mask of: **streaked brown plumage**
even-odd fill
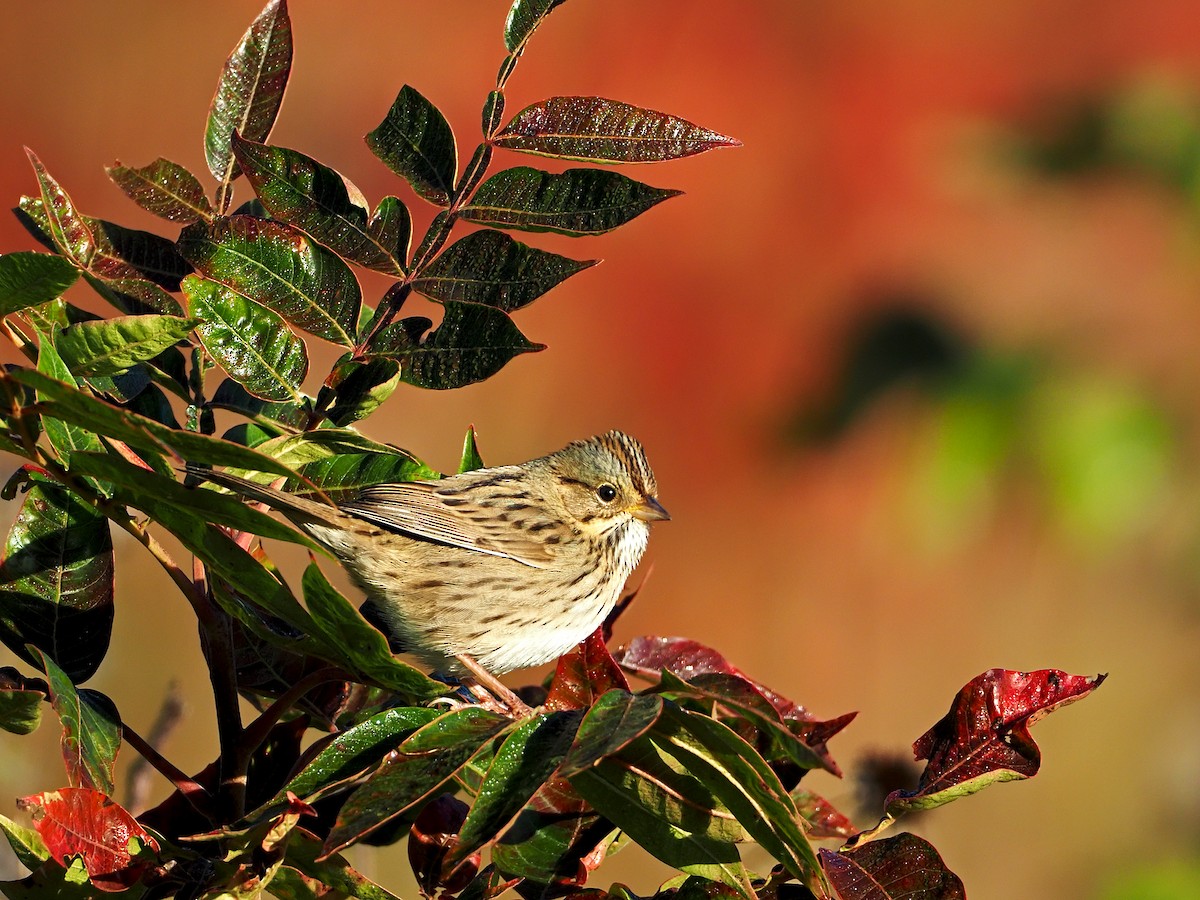
[[[369,599],[364,611],[401,647],[440,671],[457,670],[456,655],[469,654],[485,669],[497,674],[554,660],[589,635],[607,617],[646,546],[651,521],[670,518],[657,500],[657,485],[639,442],[618,431],[612,431],[523,464],[482,469],[435,481],[386,484],[364,488],[358,496],[335,507],[216,472],[204,474],[208,479],[278,510],[339,558]]]

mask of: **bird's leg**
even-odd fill
[[[455,656],[460,665],[470,673],[476,684],[468,685],[468,689],[485,706],[490,706],[489,701],[493,702],[499,701],[511,715],[519,717],[531,714],[533,710],[510,689],[484,668],[470,655],[463,653]]]

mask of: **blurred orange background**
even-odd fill
[[[1038,725],[1044,770],[1032,781],[994,788],[914,821],[976,898],[1200,897],[1200,604],[1200,364],[1200,183],[1162,177],[1200,141],[1200,5],[1184,0],[1052,0],[716,3],[573,0],[549,17],[508,86],[509,114],[552,94],[598,94],[677,114],[744,141],[743,148],[623,172],[687,194],[600,238],[523,237],[533,245],[604,262],[515,316],[525,334],[550,349],[518,358],[488,383],[445,394],[404,387],[362,429],[451,470],[470,422],[488,463],[516,462],[615,426],[644,442],[674,521],[656,528],[648,556],[655,572],[616,634],[683,634],[717,647],[745,670],[823,716],[861,711],[831,748],[850,777],[812,776],[812,786],[848,811],[855,809],[854,775],[868,754],[899,753],[944,713],[960,685],[990,666],[1112,674],[1095,697]],[[205,176],[201,133],[220,64],[258,10],[257,2],[122,3],[10,4],[0,42],[0,193],[9,205],[37,188],[20,146],[31,146],[84,213],[173,236],[172,227],[138,211],[106,178],[101,166],[167,157]],[[403,83],[411,83],[446,113],[465,157],[478,139],[479,110],[501,59],[505,2],[294,2],[295,70],[272,143],[301,150],[347,175],[373,200],[397,192],[423,227],[433,215],[363,145]],[[133,726],[146,731],[170,680],[184,686],[189,716],[164,749],[185,770],[197,770],[215,755],[207,679],[186,605],[140,548],[118,535],[118,612],[112,653],[90,685],[112,696]],[[932,390],[901,380],[818,440],[809,424],[842,393],[848,345],[892,310],[934,325],[955,350]],[[1055,166],[1030,151],[1030,121],[1042,132],[1071,123],[1077,97],[1097,101],[1117,148],[1095,166]],[[61,785],[54,722],[29,738],[1,736],[0,812],[16,815],[8,799]],[[663,870],[625,853],[596,875],[597,887],[619,878],[649,894]],[[403,855],[394,849],[357,857],[367,873],[402,886]],[[0,250],[35,247],[14,217],[1,218]],[[325,346],[311,369],[316,381],[335,355]],[[364,275],[365,296],[377,300],[386,283]],[[528,157],[499,153],[496,166],[539,163]]]

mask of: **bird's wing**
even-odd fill
[[[555,545],[545,541],[551,532],[527,533],[499,517],[502,510],[481,506],[460,496],[445,497],[436,491],[437,482],[407,482],[366,487],[356,499],[339,505],[342,510],[391,530],[417,538],[511,559],[539,569],[555,558]]]

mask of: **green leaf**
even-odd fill
[[[237,412],[271,428],[278,434],[282,431],[290,431],[302,428],[307,421],[311,398],[301,394],[298,402],[269,402],[252,395],[237,381],[227,378],[220,383],[209,401],[210,406]]]
[[[381,760],[414,731],[428,724],[442,714],[439,710],[422,707],[402,707],[385,710],[338,734],[293,778],[279,791],[268,806],[285,801],[288,791],[305,798],[363,772]]]
[[[31,871],[38,868],[41,864],[50,858],[50,853],[41,837],[35,830],[19,825],[0,813],[0,827],[3,831],[13,852],[21,864]]]
[[[457,154],[454,137],[449,123],[435,106],[411,86],[404,84],[381,124],[365,137],[370,150],[395,173],[405,179],[422,198],[436,205],[448,206],[454,189],[457,167]]]
[[[740,825],[706,787],[651,741],[643,739],[625,748],[620,756],[603,759],[592,767],[578,772],[570,779],[573,786],[598,811],[658,859],[682,871],[728,884],[749,900],[754,897],[747,872],[742,865],[736,844],[745,836]]]
[[[447,862],[463,860],[497,836],[551,777],[570,749],[582,717],[580,710],[542,714],[525,722],[507,736],[497,751],[477,792],[476,799],[459,832],[459,839]]]
[[[182,313],[180,306],[167,292],[152,282],[132,274],[126,277],[111,277],[98,275],[91,271],[84,271],[83,276],[85,281],[102,297],[123,313],[129,315],[152,313],[171,315],[178,315]]]
[[[817,858],[805,835],[794,803],[774,772],[754,749],[728,727],[706,716],[667,704],[650,738],[675,758],[731,811],[753,839],[784,865],[793,876],[804,881],[820,870]]]
[[[233,151],[238,162],[271,216],[297,227],[342,257],[365,267],[400,277],[404,276],[403,259],[394,257],[397,225],[394,221],[385,223],[372,230],[366,209],[353,201],[345,179],[336,171],[297,151],[263,144],[235,137]],[[389,204],[384,217],[395,220],[395,204]]]
[[[505,44],[510,53],[516,53],[522,50],[533,33],[549,13],[566,0],[515,0],[508,14],[505,25]]]
[[[378,685],[390,689],[408,701],[420,702],[445,694],[449,689],[446,684],[429,678],[416,669],[397,660],[391,653],[384,635],[367,623],[353,606],[330,584],[314,561],[305,570],[302,581],[305,602],[316,630],[349,671]]]
[[[527,167],[517,167],[498,172],[483,183],[460,213],[461,217],[469,221],[528,231],[551,231],[573,236],[595,235],[606,232],[626,223],[655,205],[682,192],[651,187],[615,172],[587,168],[571,169],[555,174]]]
[[[485,229],[466,236],[448,248],[431,262],[412,283],[414,290],[438,301],[465,301],[484,304],[510,312],[522,308],[569,277],[596,264],[598,260],[579,261],[528,246],[501,232]]]
[[[474,706],[469,706],[448,712],[423,727],[406,739],[367,782],[353,793],[343,806],[325,844],[324,852],[328,853],[342,849],[399,815],[414,804],[440,790],[480,747],[511,724],[510,719]]]
[[[269,135],[279,111],[290,72],[293,52],[291,24],[285,0],[270,0],[245,33],[224,64],[210,109],[205,132],[205,156],[210,172],[225,187],[239,174],[231,145],[233,131],[250,140],[263,141]]]
[[[278,314],[218,283],[196,276],[187,276],[182,285],[190,313],[202,321],[195,331],[207,351],[229,376],[256,396],[267,400],[301,402],[300,387],[308,369],[308,356],[305,344]]]
[[[480,469],[485,467],[476,445],[476,434],[473,426],[469,426],[465,438],[460,463],[457,471],[459,474]]]
[[[379,350],[395,332],[385,329],[379,333],[380,340],[373,343],[371,350],[400,361],[400,380],[419,387],[431,389],[453,389],[484,380],[492,376],[516,355],[543,350],[545,345],[528,341],[504,311],[478,303],[446,302],[444,317],[439,327],[418,344],[394,349]]]
[[[39,184],[46,226],[55,246],[70,259],[85,267],[89,265],[97,247],[92,233],[84,219],[76,210],[69,196],[49,174],[37,156],[28,148],[24,148]]]
[[[366,453],[383,455],[389,457],[399,455],[415,463],[420,463],[412,455],[392,446],[374,441],[351,429],[328,428],[315,431],[283,436],[264,443],[257,448],[259,452],[289,466],[297,466],[345,454]]]
[[[343,897],[358,900],[401,900],[398,896],[384,889],[356,871],[340,853],[324,858],[320,841],[302,831],[297,831],[290,837],[287,849],[286,862],[309,880],[305,885],[308,891],[313,891],[313,883],[329,890],[300,896],[311,896],[316,900]],[[272,891],[279,879],[278,875],[271,883]],[[289,870],[285,865],[280,874]]]
[[[199,225],[189,226],[180,237],[180,252],[205,277],[275,311],[295,325],[329,341],[353,347],[361,299],[360,286],[348,266],[339,257],[293,227],[269,220],[237,215],[215,221],[209,230]]]
[[[114,614],[114,558],[108,520],[82,499],[57,484],[46,481],[33,481],[6,540],[4,561],[0,566],[0,638],[19,657],[36,664],[39,659],[26,648],[30,644],[57,659],[73,681],[84,682],[93,675],[107,652]]]
[[[242,468],[294,477],[294,470],[276,460],[248,448],[194,432],[171,428],[153,420],[87,395],[61,377],[51,377],[44,373],[23,369],[10,373],[13,378],[36,389],[43,401],[43,419],[60,419],[72,427],[77,426],[93,439],[91,443],[76,449],[102,450],[92,432],[100,433],[136,448],[165,452],[173,451],[194,463]],[[64,367],[61,372],[70,378]]]
[[[368,232],[375,242],[384,248],[403,270],[408,253],[412,234],[411,216],[406,206],[395,196],[386,196],[381,200],[368,223]]]
[[[80,450],[101,450],[101,445],[89,423],[71,423],[56,416],[43,405],[42,410],[42,424],[50,443],[64,461],[68,463],[72,452]],[[55,349],[51,338],[39,332],[38,365],[38,374],[43,375],[71,389],[78,390],[76,381]],[[34,376],[27,369],[12,373],[18,380],[27,379]],[[44,389],[35,383],[33,387],[38,388],[38,401],[45,401],[48,395]]]
[[[5,315],[54,300],[66,291],[78,278],[79,270],[63,257],[35,252],[17,252],[0,255],[0,316]]]
[[[188,223],[212,218],[213,210],[198,179],[183,166],[161,157],[146,166],[138,168],[126,167],[119,162],[105,169],[111,180],[127,194],[137,205],[153,214],[170,221]]]
[[[650,730],[663,713],[664,705],[662,698],[655,695],[638,696],[618,688],[602,694],[589,711],[579,729],[574,744],[559,773],[561,777],[570,778],[593,767],[603,759],[616,754]]]
[[[95,274],[112,278],[139,277],[152,282],[167,291],[178,291],[182,278],[193,270],[179,253],[174,242],[154,233],[125,227],[108,221],[84,217],[96,237],[97,251],[89,270]]]
[[[392,359],[376,357],[362,361],[353,359],[348,355],[340,360],[327,378],[323,391],[332,391],[334,398],[325,416],[336,426],[347,426],[371,414],[392,394],[399,383],[399,363]]]
[[[549,98],[524,109],[490,140],[493,145],[507,149],[563,159],[606,163],[647,163],[681,158],[723,147],[740,146],[740,142],[672,115],[594,96],[564,96]]]
[[[164,350],[186,339],[197,321],[175,316],[153,315],[119,317],[85,322],[69,326],[61,331],[55,338],[55,347],[70,370],[75,373],[97,376],[107,376],[126,371],[136,364],[153,359]]]
[[[41,692],[22,688],[10,689],[0,689],[0,728],[10,733],[22,735],[29,734],[37,729],[41,721],[41,704],[46,698]]]
[[[38,663],[46,674],[50,689],[52,706],[59,716],[63,727],[61,746],[69,780],[72,786],[89,788],[111,796],[115,790],[114,778],[115,760],[121,744],[121,722],[116,708],[110,699],[96,691],[76,688],[65,672],[46,654],[36,649]]]

